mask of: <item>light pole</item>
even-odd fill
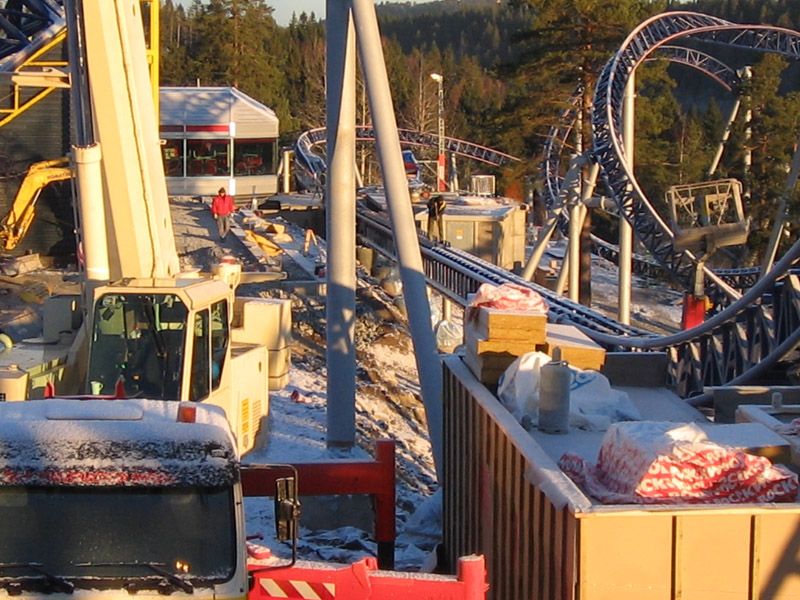
[[[438,147],[437,170],[437,191],[446,191],[445,168],[445,141],[444,108],[443,75],[436,73],[431,73],[430,77],[437,83],[438,87]]]

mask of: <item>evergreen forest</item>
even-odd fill
[[[647,18],[668,10],[688,10],[707,13],[736,23],[763,24],[800,30],[800,0],[697,0],[693,2],[668,2],[664,0],[442,0],[426,3],[384,3],[376,5],[398,126],[433,133],[437,130],[437,84],[429,74],[443,73],[445,134],[513,154],[521,161],[497,175],[500,193],[523,200],[537,186],[543,143],[578,89],[584,114],[582,132],[584,148],[590,144],[590,106],[597,78],[606,63],[633,28]],[[193,0],[188,6],[165,0],[161,12],[161,85],[232,85],[273,109],[281,120],[282,143],[290,145],[301,131],[325,125],[325,23],[313,14],[295,14],[288,27],[277,26],[269,0]],[[664,61],[651,61],[637,69],[635,160],[637,179],[650,199],[661,205],[668,186],[705,181],[736,98],[692,69]],[[743,181],[749,197],[747,211],[752,221],[751,250],[764,245],[778,196],[782,196],[800,131],[800,69],[777,55],[735,52],[721,48],[713,55],[734,68],[753,67],[741,95],[748,103],[730,127],[729,140],[713,178],[735,177]],[[357,122],[370,122],[360,75],[357,84]],[[800,222],[797,194],[789,202],[790,223]],[[485,166],[463,165],[467,177],[473,168],[487,173]],[[756,261],[753,254],[737,258],[740,264]]]

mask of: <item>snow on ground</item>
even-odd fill
[[[673,333],[679,330],[680,326],[683,294],[667,286],[664,281],[633,274],[631,294],[631,324],[654,333],[662,335]],[[592,255],[591,270],[592,309],[616,320],[618,312],[618,271],[616,265],[607,259]],[[540,264],[546,265],[552,263],[558,264],[565,255],[566,240],[551,243]]]
[[[399,535],[395,551],[396,568],[400,570],[427,570],[432,552],[440,537],[439,496],[433,495],[434,483],[427,436],[418,427],[409,425],[390,405],[369,398],[360,386],[357,392],[358,429],[360,433],[379,427],[383,437],[391,437],[398,442],[397,523]],[[326,370],[322,369],[307,370],[308,364],[302,363],[291,367],[289,384],[284,390],[271,394],[268,441],[265,447],[247,454],[245,461],[252,464],[298,462],[316,462],[340,459],[368,459],[370,454],[360,446],[348,451],[327,448],[325,441],[326,403]],[[302,559],[349,563],[365,556],[376,556],[377,548],[369,533],[360,527],[343,526],[338,528],[314,530],[301,526],[299,549]],[[264,540],[272,540],[272,504],[259,499],[246,499],[247,534],[263,536]],[[289,545],[277,546],[275,542],[263,542],[278,556],[289,557]],[[366,444],[370,441],[362,434],[360,442]]]
[[[673,333],[679,330],[680,326],[682,306],[682,293],[666,287],[664,283],[634,274],[632,278],[631,303],[631,321],[633,325],[661,334]],[[617,266],[602,257],[592,256],[592,309],[616,319],[618,306]]]

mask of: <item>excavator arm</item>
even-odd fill
[[[5,217],[0,222],[0,241],[4,250],[9,251],[14,250],[26,234],[35,216],[35,207],[42,190],[50,183],[67,180],[72,177],[72,170],[68,165],[68,160],[65,156],[58,159],[43,161],[32,164],[29,168],[14,199],[11,209]]]

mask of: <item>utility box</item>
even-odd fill
[[[488,600],[527,600],[531,598],[557,598],[561,600],[628,600],[762,598],[800,598],[798,568],[800,541],[800,502],[729,504],[603,504],[586,495],[559,467],[556,460],[567,450],[594,462],[603,432],[576,430],[558,436],[523,427],[488,389],[478,381],[457,355],[444,357],[443,436],[444,477],[442,562],[445,568],[455,567],[453,558],[469,553],[486,554],[490,585]],[[744,428],[710,423],[684,401],[665,388],[623,387],[644,416],[681,423],[697,422],[712,439],[786,459],[786,443],[766,428]]]
[[[281,389],[287,385],[291,360],[290,346],[292,338],[291,330],[292,326],[291,301],[287,299],[255,298],[243,298],[237,297],[235,301],[232,335],[235,342],[254,343],[266,345],[269,354],[268,369],[269,390],[273,391]]]
[[[443,194],[447,201],[447,206],[443,218],[445,241],[453,247],[470,253],[486,261],[511,271],[520,271],[525,260],[526,208],[523,204],[507,199],[490,198],[474,196],[460,196]],[[416,214],[422,231],[427,231],[428,216],[426,210]]]
[[[492,175],[475,175],[471,177],[470,193],[480,196],[494,196],[496,188],[495,183],[495,177]]]

